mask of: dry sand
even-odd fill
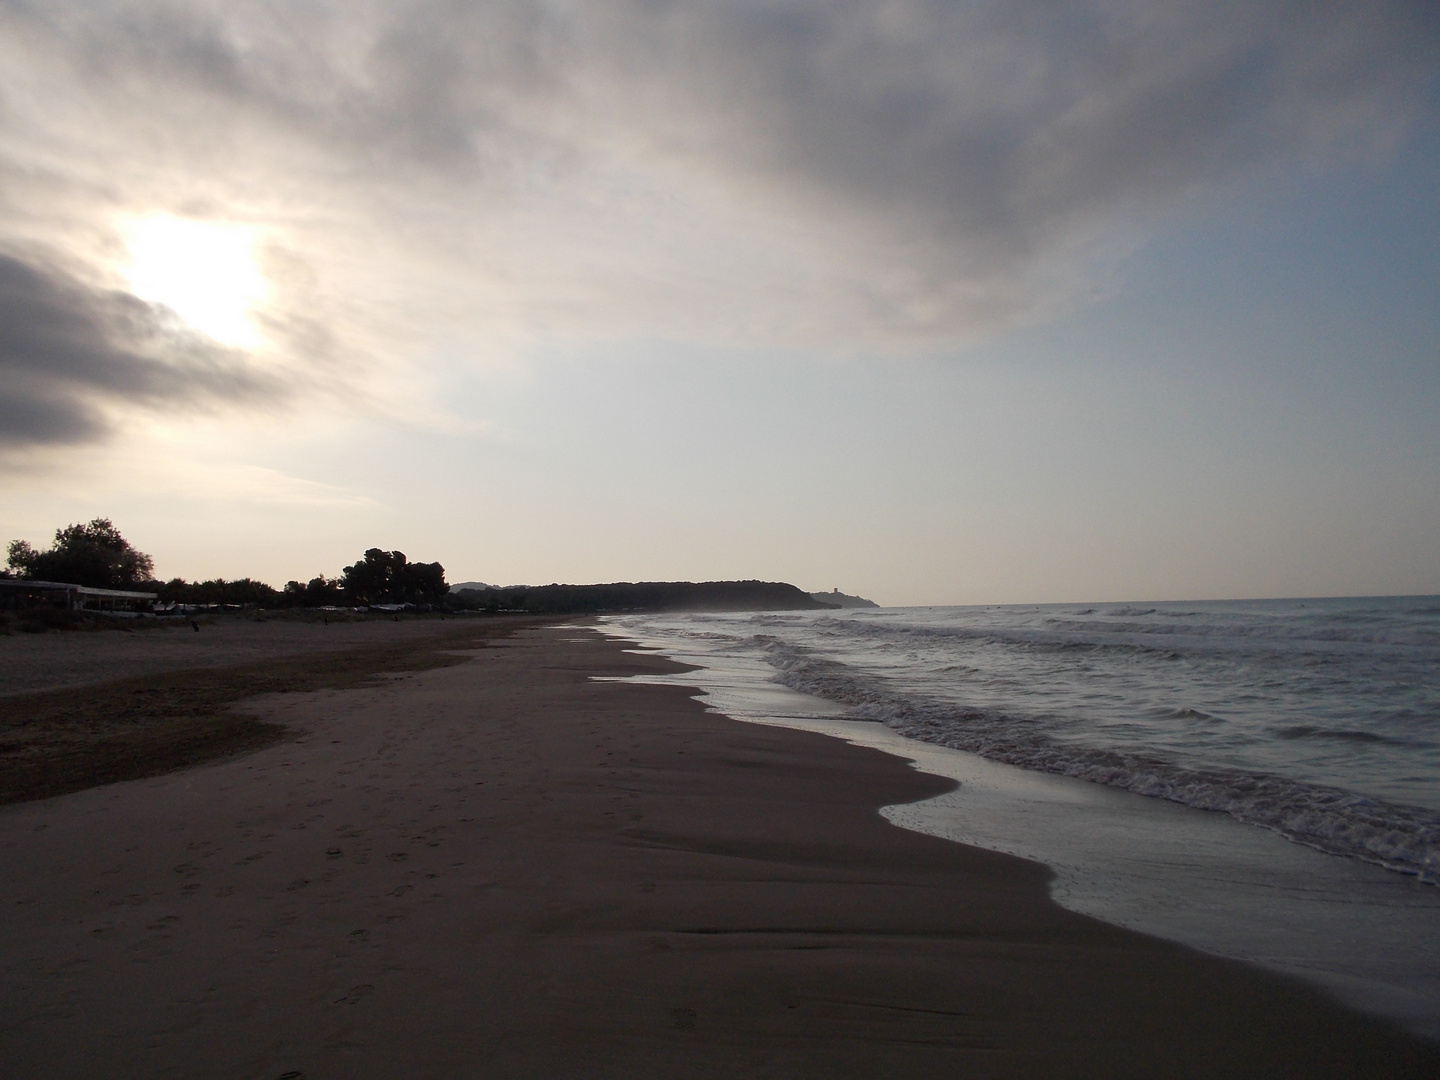
[[[595,682],[588,675],[676,669],[584,630],[529,629],[477,652],[471,662],[390,679],[381,687],[277,696],[252,703],[254,713],[295,729],[295,739],[235,761],[0,809],[0,1076],[15,1077],[437,1078],[441,1077],[1440,1076],[1440,1048],[1349,1012],[1288,981],[1087,920],[1049,902],[1044,867],[896,829],[875,808],[932,795],[945,785],[894,758],[807,733],[744,725],[708,713],[676,688]]]
[[[76,687],[153,674],[325,654],[379,644],[419,640],[463,622],[484,623],[483,619],[404,618],[396,622],[384,617],[357,618],[339,615],[327,624],[318,616],[297,617],[238,614],[196,617],[197,632],[189,619],[148,623],[116,622],[113,627],[85,632],[16,633],[0,639],[0,697]]]

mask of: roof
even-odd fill
[[[22,588],[37,591],[59,591],[72,592],[81,596],[132,599],[139,599],[153,600],[157,598],[158,593],[92,588],[76,584],[25,579],[0,578],[0,587]]]

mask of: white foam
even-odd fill
[[[1440,890],[1360,862],[1324,855],[1227,817],[1079,780],[1021,769],[948,747],[916,742],[880,724],[840,719],[850,708],[775,684],[773,669],[757,657],[725,652],[732,640],[719,634],[707,642],[666,633],[638,618],[604,627],[702,669],[675,676],[645,677],[645,681],[701,686],[708,707],[740,720],[820,732],[907,758],[923,771],[959,780],[958,790],[920,803],[888,807],[881,812],[898,826],[1046,863],[1056,874],[1051,893],[1062,906],[1106,921],[1304,979],[1359,1009],[1381,1015],[1430,1038],[1440,1038]]]

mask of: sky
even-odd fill
[[[1432,2],[800,0],[105,2],[0,0],[0,539],[46,544],[58,526],[106,516],[169,577],[286,580],[333,574],[373,546],[444,564],[449,580],[524,583],[757,578],[861,594],[896,605],[1440,593],[1440,11]]]

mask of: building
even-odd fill
[[[75,584],[0,577],[0,608],[21,609],[47,606],[63,608],[70,611],[88,611],[108,613],[127,613],[148,612],[157,597],[157,593],[93,588]]]

